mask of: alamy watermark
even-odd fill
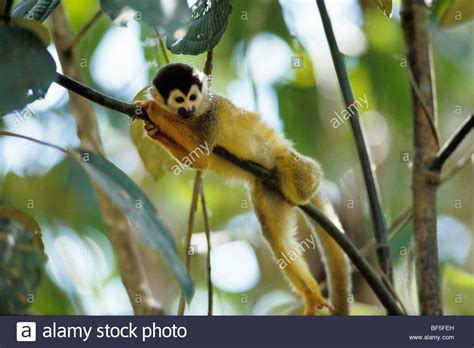
[[[363,98],[358,98],[339,114],[340,113],[334,112],[336,117],[331,118],[330,122],[333,128],[339,128],[345,121],[349,120],[352,116],[356,114],[358,110],[362,107],[366,109],[367,109],[369,104],[367,96],[364,92]]]

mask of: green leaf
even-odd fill
[[[193,284],[187,272],[178,255],[176,246],[169,230],[160,220],[153,204],[137,185],[125,174],[113,164],[102,157],[94,153],[82,150],[77,150],[72,153],[80,156],[75,156],[91,177],[95,180],[114,202],[128,217],[136,228],[143,240],[151,247],[159,251],[175,276],[187,299],[190,300],[193,294]]]
[[[474,5],[472,0],[438,0],[433,3],[433,14],[436,19],[438,23],[441,27],[446,27],[454,25],[463,23],[470,20],[474,17]]]
[[[29,30],[39,37],[45,46],[48,46],[51,42],[49,31],[46,26],[37,21],[21,18],[12,18],[9,25],[12,25]]]
[[[389,18],[391,17],[392,9],[392,0],[373,0],[377,7]]]
[[[23,0],[16,6],[12,12],[12,17],[21,17],[36,21],[43,22],[59,4],[60,0]]]
[[[0,253],[1,257],[0,270],[0,314],[24,314],[29,306],[32,302],[30,297],[34,295],[40,282],[42,271],[47,258],[43,251],[43,245],[41,238],[40,229],[38,225],[31,217],[24,213],[13,208],[0,206]]]
[[[442,283],[443,303],[446,311],[448,315],[474,315],[474,299],[471,297],[474,292],[474,275],[456,266],[447,264],[443,269],[443,285]]]
[[[188,29],[187,33],[183,36],[176,36],[168,35],[166,42],[167,47],[172,53],[179,54],[184,54],[197,55],[214,48],[220,40],[225,31],[228,24],[228,18],[232,11],[232,0],[215,0],[211,1],[203,0],[199,0],[192,8],[192,22]]]
[[[187,27],[191,21],[191,11],[186,0],[172,0],[160,1],[138,0],[100,0],[103,11],[117,24],[124,25],[133,17],[138,20],[143,20],[153,27],[161,28],[170,36],[175,36],[182,32],[186,32]]]
[[[133,122],[130,128],[130,132],[131,138],[142,160],[147,171],[152,175],[155,180],[159,179],[169,172],[172,167],[176,162],[167,150],[157,141],[149,137],[146,133],[144,127],[144,121],[137,119],[133,121]],[[134,97],[133,102],[136,103],[150,99],[149,90],[151,87],[148,86],[144,88]]]
[[[44,96],[51,83],[55,80],[56,67],[53,59],[39,38],[33,33],[26,29],[4,24],[0,24],[0,61],[0,75],[2,79],[0,86],[0,117],[13,110],[22,108],[27,104],[40,97]]]

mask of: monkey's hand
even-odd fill
[[[321,171],[318,164],[310,158],[302,155],[293,150],[287,150],[283,153],[279,154],[275,157],[276,171],[279,178],[282,193],[292,204],[299,205],[307,203],[314,194],[319,184]]]
[[[138,104],[146,111],[150,121],[145,121],[145,129],[149,137],[158,141],[166,147],[176,159],[182,162],[187,166],[197,169],[207,169],[209,166],[209,161],[210,151],[204,152],[202,148],[206,146],[200,144],[200,139],[190,126],[184,122],[176,118],[176,116],[163,109],[153,100],[147,100]]]

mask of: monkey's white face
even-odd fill
[[[174,89],[171,91],[166,104],[171,111],[176,114],[184,118],[189,118],[197,114],[200,109],[203,97],[201,91],[197,85],[192,85],[187,95],[185,95],[182,91],[178,89]]]
[[[156,102],[163,108],[169,112],[188,120],[189,118],[199,116],[204,113],[209,109],[209,100],[207,79],[203,78],[201,90],[197,84],[192,85],[187,94],[184,93],[181,89],[177,88],[171,90],[166,101],[154,85],[151,89],[151,95]]]

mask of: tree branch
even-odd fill
[[[200,185],[200,189],[201,205],[203,214],[204,226],[206,237],[207,244],[206,263],[208,294],[208,316],[212,316],[213,312],[213,291],[211,269],[211,239],[209,223],[207,207],[205,197],[203,178],[201,176]],[[208,89],[212,88],[211,87],[212,79],[211,75],[213,66],[213,51],[211,48],[207,53],[204,69],[204,73],[208,78]]]
[[[397,232],[399,232],[404,225],[413,218],[413,206],[410,206],[394,219],[392,223],[388,229],[389,233],[388,238],[390,240],[395,236]],[[467,164],[471,161],[472,151],[467,155],[460,159],[454,166],[449,173],[442,177],[440,181],[440,186],[441,186],[454,176]],[[373,243],[373,240],[368,243]],[[364,248],[367,246],[365,244]]]
[[[328,233],[341,247],[351,259],[354,264],[372,288],[374,292],[384,306],[390,315],[401,315],[402,313],[396,304],[396,300],[367,261],[358,251],[351,241],[318,210],[311,205],[299,206],[306,214],[317,222],[326,229]],[[57,83],[99,104],[111,109],[125,114],[132,118],[148,119],[146,112],[136,105],[126,103],[107,96],[58,73],[58,79]],[[213,153],[232,163],[242,169],[252,174],[270,187],[278,190],[278,181],[273,172],[254,162],[241,159],[219,146],[215,146]]]
[[[208,316],[213,316],[213,291],[211,269],[211,238],[210,231],[208,214],[205,196],[204,191],[204,181],[201,176],[200,185],[200,191],[201,205],[203,214],[204,226],[207,244],[206,263],[207,282],[208,292]]]
[[[93,17],[91,17],[89,21],[85,23],[83,27],[81,29],[71,42],[67,50],[68,51],[72,50],[78,43],[82,38],[91,28],[100,18],[103,14],[102,9],[99,8],[97,12],[95,13]]]
[[[411,89],[411,95],[413,110],[414,144],[414,160],[412,180],[414,229],[416,268],[419,304],[421,315],[442,315],[442,311],[437,234],[436,198],[439,181],[439,171],[430,171],[429,169],[439,147],[436,136],[431,130],[435,120],[430,118],[436,116],[435,112],[434,91],[432,76],[432,68],[428,29],[428,9],[424,2],[419,0],[402,0],[401,22],[404,34],[408,61],[415,83],[422,95],[418,95],[413,83]]]
[[[6,0],[4,9],[3,6],[1,9],[3,18],[7,24],[10,21],[11,17],[11,11],[13,4],[14,1],[12,0]],[[3,1],[0,5],[1,6],[3,5]]]
[[[194,219],[197,208],[197,205],[200,194],[200,186],[202,171],[196,171],[193,188],[193,192],[192,196],[190,209],[188,219],[188,227],[186,236],[185,241],[185,264],[187,272],[190,274],[191,270],[191,255],[193,255],[190,250],[193,231],[194,225]],[[185,309],[186,303],[183,293],[180,298],[177,315],[183,316]]]
[[[115,98],[108,96],[89,87],[75,80],[60,73],[56,73],[57,78],[55,82],[63,87],[76,93],[87,99],[107,108],[114,110],[127,115],[133,118],[147,118],[142,109],[134,104],[126,103]]]
[[[387,230],[382,208],[379,190],[372,168],[371,163],[362,130],[357,109],[352,114],[349,120],[356,144],[357,151],[360,162],[367,191],[374,229],[375,237],[379,246],[376,252],[379,264],[383,272],[385,272],[389,279],[393,281],[392,269],[387,238]],[[355,101],[344,64],[342,55],[339,50],[336,41],[329,16],[323,0],[317,0],[318,7],[330,50],[338,80],[346,108],[349,108]]]
[[[442,167],[451,154],[453,153],[458,146],[467,135],[474,126],[474,114],[467,117],[460,127],[456,130],[439,151],[429,167],[430,170],[439,171],[443,168]]]

